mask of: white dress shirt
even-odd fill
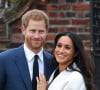
[[[39,56],[38,60],[39,66],[39,73],[44,73],[44,66],[43,53],[43,47],[40,52],[36,54],[33,52],[28,48],[27,47],[24,43],[24,50],[27,61],[30,74],[30,77],[32,81],[33,69],[34,56],[37,55]]]

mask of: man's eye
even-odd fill
[[[34,30],[29,30],[34,33],[36,31]]]
[[[40,30],[39,33],[44,33],[44,30]]]

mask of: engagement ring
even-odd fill
[[[42,84],[44,82],[41,81],[38,83]]]

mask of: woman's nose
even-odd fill
[[[64,52],[64,47],[62,47],[58,50],[61,52]]]

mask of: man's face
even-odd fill
[[[44,44],[46,39],[47,33],[46,24],[45,26],[45,21],[43,20],[39,21],[29,20],[28,26],[25,28],[24,26],[22,29],[22,33],[24,34],[25,38],[25,43],[29,49],[30,49],[34,52],[36,52],[40,51],[41,47],[43,47]]]

